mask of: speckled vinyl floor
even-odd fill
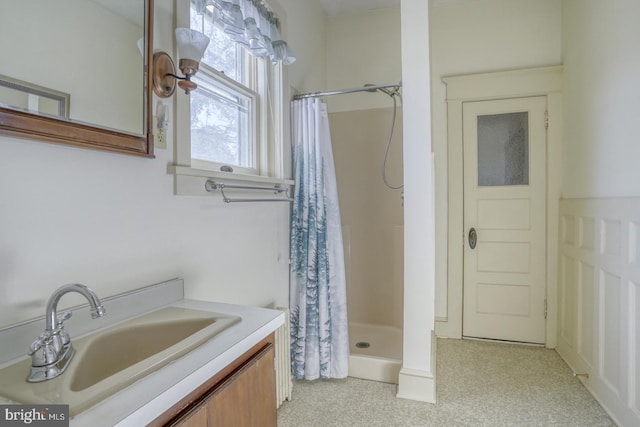
[[[555,351],[534,347],[463,340],[440,340],[437,344],[437,405],[395,398],[396,385],[356,379],[294,382],[293,401],[283,403],[278,412],[278,427],[357,426],[563,426],[616,426]]]

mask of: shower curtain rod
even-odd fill
[[[393,84],[373,85],[354,88],[344,89],[332,91],[307,93],[302,94],[294,95],[293,99],[296,100],[307,98],[327,96],[352,93],[365,91],[374,92],[379,89],[394,88],[398,88],[402,87],[402,82],[398,82],[400,83]]]

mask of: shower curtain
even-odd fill
[[[290,292],[292,373],[296,379],[343,378],[347,377],[349,352],[345,272],[342,236],[337,189],[326,103],[314,98],[292,101],[292,112],[295,188],[292,217],[291,236],[291,287]]]

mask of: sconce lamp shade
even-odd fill
[[[190,79],[197,73],[199,67],[199,63],[210,41],[208,37],[197,31],[186,28],[177,28],[175,31],[178,48],[179,64],[179,68],[185,77],[177,76],[175,66],[170,56],[165,52],[158,52],[154,53],[153,62],[153,89],[157,96],[164,98],[171,96],[175,89],[176,84],[188,94],[197,88],[197,84]]]
[[[178,48],[178,55],[180,59],[187,59],[200,62],[210,41],[208,37],[200,32],[187,28],[177,28],[175,31]]]

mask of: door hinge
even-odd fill
[[[545,110],[545,129],[548,129],[549,121],[548,110]]]
[[[547,301],[545,298],[544,303],[544,319],[547,319],[548,307]]]

